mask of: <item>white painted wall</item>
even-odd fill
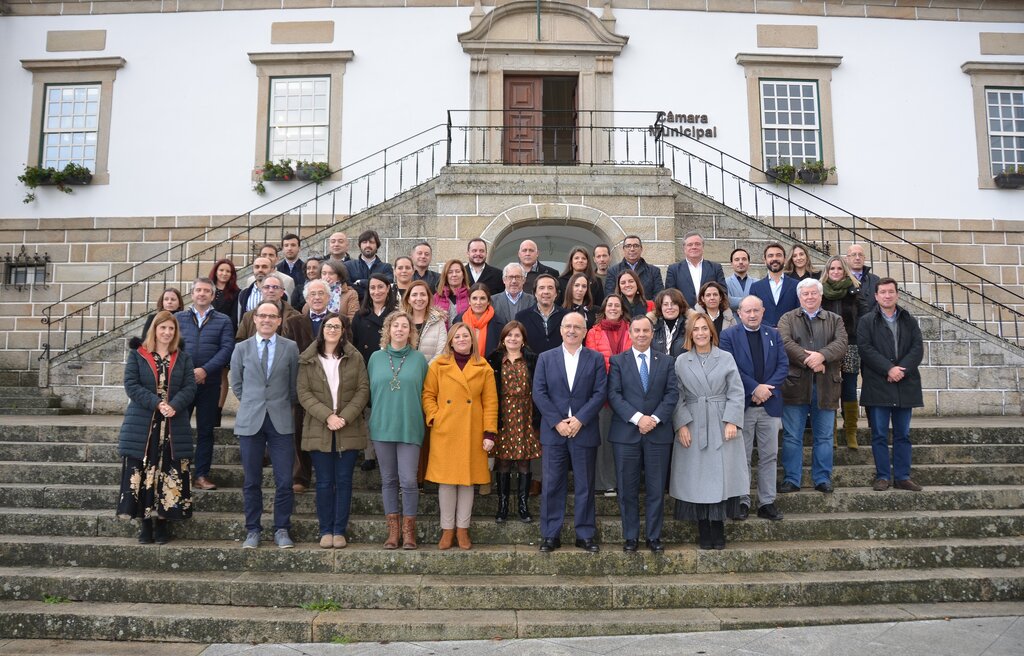
[[[0,30],[0,217],[237,214],[263,202],[250,189],[256,102],[256,73],[246,54],[253,51],[354,50],[344,79],[343,162],[348,163],[445,120],[445,109],[468,107],[469,57],[463,53],[455,35],[469,28],[469,7],[216,12],[1,19]],[[705,112],[719,128],[719,138],[710,143],[746,161],[749,155],[745,81],[734,55],[741,52],[841,55],[844,63],[832,73],[836,158],[841,184],[815,190],[844,209],[864,216],[903,217],[995,218],[1024,220],[1024,193],[978,189],[970,78],[959,70],[965,60],[1018,61],[1022,58],[979,55],[979,32],[1020,31],[1016,25],[704,13],[615,9],[618,32],[631,38],[615,65],[615,105],[620,110],[668,109]],[[44,192],[33,206],[20,204],[23,188],[16,180],[27,154],[31,75],[20,66],[19,59],[74,56],[45,52],[45,32],[54,29],[107,29],[107,51],[80,56],[124,56],[128,62],[115,83],[110,161],[111,185],[78,190],[71,196]],[[335,43],[315,46],[270,46],[270,24],[282,20],[335,20]],[[756,46],[756,24],[818,24],[819,50],[759,50]]]

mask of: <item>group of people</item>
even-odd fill
[[[897,282],[870,273],[860,244],[828,259],[818,280],[806,250],[770,242],[762,251],[768,276],[758,281],[749,276],[750,254],[740,247],[731,253],[732,276],[704,257],[703,236],[693,232],[684,237],[685,260],[670,266],[663,284],[660,270],[644,261],[642,240],[633,234],[623,239],[624,260],[611,265],[609,247],[574,248],[562,273],[540,263],[536,242],[522,241],[518,259],[500,269],[487,263],[487,243],[477,238],[467,244],[467,263],[454,258],[434,272],[430,244],[422,243],[390,265],[379,258],[380,237],[371,229],[358,236],[359,257],[350,258],[344,232],[329,236],[326,257],[301,260],[298,235],[261,247],[248,284],[240,285],[233,262],[222,259],[192,285],[188,310],[177,290],[165,290],[141,340],[133,341],[124,384],[130,401],[119,441],[124,463],[118,515],[142,520],[139,542],[169,541],[168,521],[191,516],[191,487],[210,490],[213,438],[228,385],[240,402],[235,423],[244,477],[245,548],[258,548],[262,537],[262,472],[268,458],[274,481],[273,541],[281,549],[293,546],[290,530],[294,497],[314,481],[321,548],[346,547],[354,470],[362,452],[364,469],[379,467],[386,526],[385,549],[416,549],[418,497],[423,480],[438,484],[442,549],[472,547],[469,531],[476,488],[497,490],[496,522],[533,521],[527,498],[540,493],[540,551],[560,549],[569,483],[573,484],[575,545],[588,552],[598,552],[595,496],[618,496],[626,552],[639,549],[641,484],[643,489],[645,546],[661,553],[665,489],[675,499],[674,518],[695,523],[701,549],[724,549],[726,519],[746,520],[751,509],[750,466],[757,446],[757,517],[781,521],[775,494],[799,491],[803,481],[803,434],[812,429],[811,485],[831,494],[836,411],[842,405],[847,447],[856,448],[858,374],[863,380],[860,398],[870,421],[876,472],[873,489],[922,489],[910,479],[909,425],[912,408],[923,405],[919,370],[924,348],[917,322],[898,302]],[[188,419],[196,414],[195,440]]]

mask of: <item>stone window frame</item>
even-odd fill
[[[273,78],[286,77],[329,77],[330,81],[328,163],[332,171],[341,169],[341,142],[343,79],[347,63],[354,58],[353,50],[342,51],[277,52],[248,53],[249,61],[256,66],[256,74],[258,79],[257,96],[256,127],[253,173],[254,180],[269,156],[269,118],[271,82]],[[338,179],[341,174],[335,174],[329,179]]]
[[[989,146],[987,118],[986,87],[1011,88],[1024,88],[1024,62],[995,62],[969,61],[960,66],[963,72],[971,77],[973,107],[975,123],[979,189],[997,189],[991,171],[991,152]]]
[[[760,79],[815,81],[818,86],[818,105],[820,128],[820,144],[822,160],[828,167],[836,166],[831,88],[832,71],[842,63],[842,56],[740,53],[736,55],[736,63],[743,66],[746,80],[748,107],[748,126],[751,170],[749,174],[751,181],[761,183],[769,181],[760,169],[764,169],[761,116]],[[832,185],[838,184],[839,176],[833,172],[823,184]]]
[[[113,88],[117,70],[125,66],[126,60],[120,56],[96,58],[21,60],[22,67],[33,74],[32,104],[29,134],[29,145],[26,165],[37,166],[41,161],[43,134],[43,119],[45,112],[45,94],[47,85],[68,84],[99,84],[101,88],[100,97],[100,112],[98,120],[96,162],[90,185],[109,185],[109,174],[108,165],[113,94]]]

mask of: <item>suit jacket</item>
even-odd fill
[[[796,292],[797,280],[789,275],[784,274],[782,289],[779,298],[779,303],[775,304],[770,285],[770,279],[766,277],[753,283],[750,288],[750,294],[758,297],[763,303],[765,310],[762,320],[762,325],[777,327],[779,321],[784,314],[799,307],[799,302]]]
[[[760,384],[766,384],[774,386],[771,397],[762,406],[770,417],[782,417],[782,386],[787,377],[789,363],[781,337],[777,330],[762,323],[759,330],[764,360],[764,380],[757,380],[754,376],[753,357],[744,325],[736,325],[721,332],[719,347],[724,351],[731,353],[736,363],[744,388],[746,408],[756,407],[751,398],[754,389]]]
[[[690,275],[688,263],[685,259],[669,266],[666,275],[665,288],[674,287],[682,293],[690,307],[694,307],[696,303],[696,293],[693,287],[692,280]],[[700,283],[702,287],[706,282],[715,281],[726,287],[726,282],[722,265],[703,258]]]
[[[296,262],[295,266],[290,271],[286,259],[281,259],[276,266],[277,271],[291,277],[295,285],[294,289],[300,289],[306,281],[305,267],[305,263],[300,257]]]
[[[753,283],[757,282],[758,278],[748,274],[746,279],[745,290],[736,274],[732,274],[726,278],[726,285],[729,295],[730,308],[734,311],[738,310],[739,303],[745,296],[750,295]]]
[[[513,306],[509,300],[507,295],[504,291],[501,293],[493,294],[491,298],[491,303],[495,310],[495,316],[499,318],[506,323],[516,318],[518,313],[535,305],[536,301],[535,295],[523,292],[517,304]]]
[[[479,278],[473,281],[473,274],[468,263],[465,266],[466,271],[469,275],[470,285],[477,283],[481,283],[486,285],[492,297],[504,291],[505,287],[503,280],[502,270],[498,268],[485,263]]]
[[[281,336],[277,337],[272,365],[269,376],[265,375],[261,362],[258,342],[259,336],[255,335],[237,345],[232,355],[229,377],[230,385],[239,402],[235,425],[234,434],[239,436],[256,435],[261,429],[265,416],[269,416],[276,431],[282,434],[294,434],[293,406],[298,400],[296,383],[297,379],[299,351],[294,341]]]
[[[649,379],[648,391],[644,392],[633,349],[632,348],[612,357],[608,383],[608,399],[613,412],[608,437],[609,442],[617,443],[636,444],[645,439],[652,443],[671,444],[673,440],[672,413],[678,400],[678,388],[674,373],[674,357],[649,349]],[[646,435],[641,435],[639,428],[629,421],[637,411],[644,415],[658,416],[659,424]]]
[[[583,425],[577,435],[571,439],[581,447],[598,447],[601,441],[597,416],[606,399],[607,378],[603,358],[599,353],[582,346],[573,387],[570,391],[561,347],[539,354],[533,384],[533,400],[541,415],[540,444],[557,444],[568,439],[558,433],[555,426],[569,416],[569,410]]]

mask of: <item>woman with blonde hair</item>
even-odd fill
[[[450,549],[456,540],[460,549],[469,550],[472,545],[469,533],[475,484],[487,484],[490,480],[487,457],[494,445],[497,431],[498,405],[495,376],[490,366],[481,356],[471,329],[464,323],[457,323],[449,330],[444,354],[430,365],[423,387],[422,403],[427,425],[431,430],[430,453],[426,477],[439,485],[438,493],[442,534],[438,547],[442,550]]]
[[[819,278],[819,272],[815,270],[808,251],[802,245],[794,245],[784,265],[783,272],[798,281],[808,278]]]
[[[848,449],[857,449],[857,427],[859,415],[859,408],[857,394],[857,383],[860,370],[860,360],[857,342],[857,328],[860,317],[867,313],[866,300],[861,293],[861,284],[851,272],[844,258],[839,256],[832,256],[826,262],[820,278],[823,287],[821,307],[842,317],[848,338],[848,350],[841,366],[842,378],[841,395],[845,437]],[[835,431],[835,441],[838,446],[839,433]]]
[[[142,520],[138,542],[164,544],[171,539],[166,520],[183,520],[192,516],[190,466],[194,453],[194,438],[189,419],[189,409],[197,389],[192,360],[187,352],[179,349],[179,329],[177,321],[171,312],[163,310],[156,313],[144,341],[132,338],[124,372],[124,386],[129,402],[119,436],[118,452],[122,459],[122,471],[117,515],[122,518]]]

